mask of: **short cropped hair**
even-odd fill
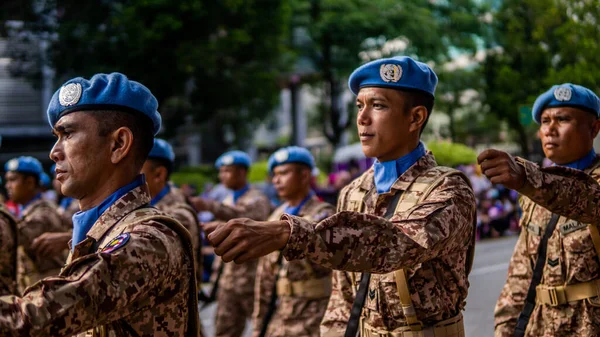
[[[131,130],[133,137],[133,143],[132,147],[135,155],[135,164],[140,170],[143,165],[154,144],[154,140],[153,125],[151,119],[141,114],[137,114],[131,111],[125,112],[113,110],[95,110],[93,111],[85,111],[94,117],[99,124],[99,128],[98,132],[99,136],[104,137],[121,127],[125,127]]]

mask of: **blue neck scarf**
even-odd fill
[[[233,199],[234,205],[237,201],[237,200],[249,190],[250,186],[251,185],[247,184],[242,189],[236,190],[233,191]]]
[[[374,166],[374,178],[376,187],[378,194],[381,194],[389,192],[392,186],[398,178],[404,173],[422,157],[426,154],[425,147],[421,141],[418,146],[410,153],[396,160],[384,162],[375,161]]]
[[[80,211],[74,214],[72,218],[73,222],[73,227],[72,246],[73,248],[80,242],[84,240],[88,232],[101,215],[115,202],[133,189],[145,184],[145,176],[142,174],[137,176],[133,182],[117,190],[97,206],[86,211]]]
[[[60,203],[60,207],[64,208],[62,209],[67,209],[71,203],[73,199],[74,198],[68,197],[63,197],[63,198]]]
[[[150,204],[151,206],[155,206],[160,200],[169,193],[171,189],[169,184],[166,184],[166,186],[151,200]]]
[[[19,214],[22,214],[23,210],[24,210],[30,205],[34,202],[42,198],[42,194],[40,193],[38,193],[30,200],[24,204],[23,205],[19,205]]]
[[[287,204],[284,210],[284,213],[296,216],[298,215],[302,207],[313,197],[315,193],[311,190],[307,197],[303,200],[302,200],[300,204],[296,206],[291,206]]]
[[[558,165],[561,166],[580,170],[584,170],[591,166],[596,157],[596,153],[594,149],[592,147],[592,149],[587,155],[580,159],[570,163],[562,165]]]

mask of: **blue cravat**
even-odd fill
[[[171,189],[169,184],[168,184],[151,200],[150,204],[151,206],[155,206],[160,200],[169,193]]]
[[[298,215],[302,207],[314,196],[314,192],[311,190],[307,197],[297,206],[289,206],[289,204],[285,207],[284,212],[284,213],[296,216]]]
[[[384,162],[375,161],[374,166],[374,178],[376,187],[378,194],[389,192],[392,186],[398,178],[404,173],[422,157],[426,154],[425,147],[421,141],[418,146],[410,153],[396,160]]]
[[[236,203],[239,198],[249,190],[250,186],[251,185],[247,184],[242,189],[236,190],[233,191],[233,200],[234,204]]]
[[[570,163],[562,165],[558,165],[561,166],[580,170],[584,170],[592,165],[592,164],[596,157],[596,153],[594,149],[592,147],[592,149],[587,155],[580,159]]]
[[[145,184],[145,177],[143,174],[137,176],[133,182],[117,190],[97,206],[86,211],[80,211],[74,214],[72,218],[73,222],[73,227],[72,246],[73,248],[80,242],[84,240],[88,232],[101,215],[115,202],[133,189]]]

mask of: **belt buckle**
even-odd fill
[[[563,286],[559,286],[557,287],[551,287],[546,289],[548,292],[550,302],[549,305],[555,307],[559,305],[560,305],[559,297],[559,293],[562,293],[564,296],[564,288]]]

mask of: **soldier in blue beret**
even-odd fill
[[[256,293],[254,317],[254,336],[268,336],[273,337],[296,336],[302,337],[319,336],[319,326],[325,312],[331,291],[331,270],[307,260],[300,260],[288,262],[279,258],[280,252],[274,252],[259,259],[256,283]],[[313,156],[307,149],[295,146],[288,146],[280,149],[272,154],[268,161],[268,168],[279,197],[284,203],[272,212],[268,220],[278,220],[284,213],[299,216],[310,221],[319,221],[335,213],[335,207],[320,200],[311,189],[312,172],[315,167]],[[278,298],[277,302],[271,301],[274,297]]]
[[[472,262],[475,240],[476,202],[468,178],[457,170],[437,165],[432,154],[426,150],[420,140],[421,133],[432,113],[437,77],[429,66],[409,57],[402,56],[372,61],[356,69],[349,78],[349,87],[356,96],[358,133],[364,154],[377,159],[371,168],[353,181],[340,192],[337,213],[319,222],[284,213],[277,222],[256,222],[245,219],[233,220],[222,226],[207,226],[208,239],[225,261],[234,260],[239,263],[280,249],[287,261],[305,259],[321,266],[334,269],[332,294],[321,325],[321,336],[379,336],[465,336],[462,315],[468,288],[468,275]]]
[[[20,248],[17,255],[20,266],[17,277],[19,291],[21,292],[45,276],[58,274],[64,262],[65,256],[55,256],[37,255],[32,245],[35,239],[46,233],[61,233],[67,230],[64,226],[54,204],[42,198],[41,185],[41,178],[43,171],[41,163],[33,157],[20,157],[9,160],[5,165],[6,175],[6,186],[9,197],[20,206],[20,217],[18,225],[18,241]]]
[[[67,262],[60,272],[29,287],[22,297],[8,296],[0,299],[0,335],[61,336],[79,335],[198,336],[199,329],[194,260],[195,256],[189,232],[177,220],[148,205],[151,199],[144,177],[140,172],[153,146],[154,135],[160,130],[161,124],[157,101],[148,88],[119,73],[94,75],[90,80],[80,77],[69,80],[54,93],[48,108],[48,119],[57,140],[49,155],[56,164],[55,172],[62,194],[79,200],[81,210],[73,216],[73,231]]]
[[[598,201],[600,197],[600,159],[593,147],[593,142],[600,130],[600,99],[592,90],[575,84],[565,83],[552,87],[537,98],[532,111],[534,121],[539,124],[539,135],[544,153],[555,165],[543,169],[531,162],[498,150],[486,150],[479,155],[482,171],[491,181],[515,190],[521,194],[520,203],[523,214],[519,223],[523,228],[510,262],[508,278],[495,307],[495,336],[546,336],[550,335],[575,336],[600,336],[600,328],[592,318],[598,311],[600,294],[597,285],[600,280],[598,259],[600,255],[600,234],[598,230]]]
[[[196,267],[198,286],[202,286],[202,263],[203,259],[201,253],[201,230],[196,211],[187,201],[186,197],[180,189],[169,183],[169,179],[172,172],[175,159],[175,154],[171,145],[163,139],[155,138],[153,147],[148,156],[148,158],[144,164],[141,171],[145,176],[151,198],[150,205],[155,207],[178,220],[189,231],[194,249],[196,261]]]
[[[271,210],[270,202],[264,193],[258,189],[251,187],[248,182],[248,174],[251,163],[250,157],[242,151],[230,151],[221,155],[216,161],[215,165],[219,171],[219,181],[232,192],[221,202],[200,197],[190,198],[197,211],[207,211],[212,213],[216,219],[215,223],[223,223],[231,219],[241,217],[257,220],[266,220]],[[217,306],[215,321],[215,335],[222,337],[241,337],[245,328],[244,322],[252,318],[255,280],[257,260],[238,265],[230,263],[224,264],[219,261],[215,267],[217,271],[216,283],[212,292],[216,294]]]

